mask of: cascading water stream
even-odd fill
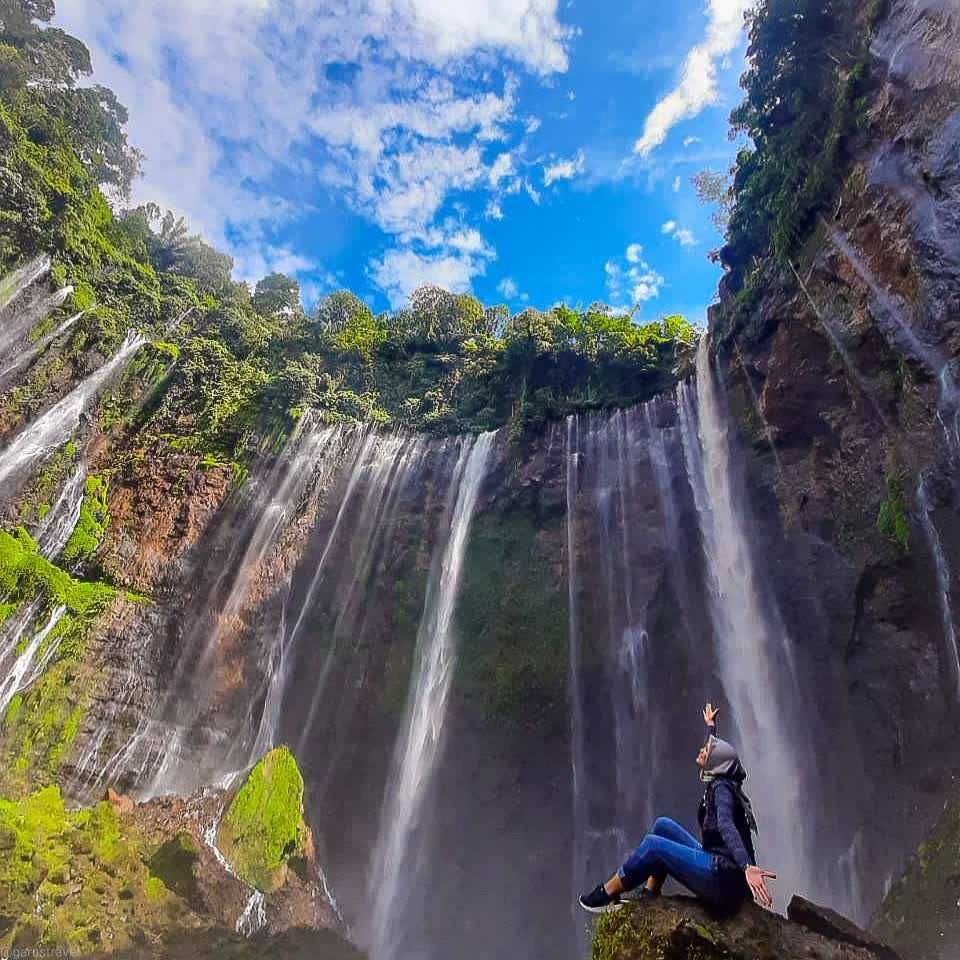
[[[935,566],[938,591],[938,601],[940,609],[947,658],[949,658],[954,680],[955,695],[960,699],[960,653],[952,611],[951,592],[952,575],[943,546],[940,534],[933,520],[925,480],[922,475],[916,491],[921,523]]]
[[[38,351],[38,347],[33,342],[36,332],[52,313],[60,308],[74,292],[73,286],[66,286],[52,293],[43,293],[39,289],[14,307],[7,311],[0,311],[6,313],[0,334],[0,357],[8,359],[3,372],[5,374],[26,364]],[[50,337],[42,338],[48,342]]]
[[[337,445],[343,431],[341,426],[318,426],[301,422],[279,462],[264,480],[263,485],[269,495],[267,502],[256,509],[257,519],[246,547],[236,565],[236,574],[213,628],[205,639],[193,672],[202,679],[225,633],[237,629],[249,600],[251,590],[265,562],[276,546],[281,533],[292,519],[294,510],[319,465],[322,472],[328,451]],[[163,760],[147,789],[147,796],[178,789],[183,756],[182,739],[188,734],[202,704],[193,702],[187,711],[178,703],[178,721],[164,748]],[[274,730],[262,729],[263,739],[273,738]],[[169,696],[177,696],[178,684],[170,685]],[[267,719],[268,726],[277,704],[267,704],[272,714]],[[148,731],[142,730],[136,736],[144,740]],[[241,766],[254,757],[244,757]],[[278,665],[270,664],[271,672]]]
[[[0,282],[0,311],[4,310],[13,303],[30,287],[48,273],[52,265],[49,255],[43,254],[25,264],[5,277]],[[5,340],[0,340],[0,348],[5,344]]]
[[[568,693],[571,722],[571,759],[573,810],[573,851],[571,909],[577,911],[576,898],[587,883],[588,851],[587,846],[588,818],[584,783],[585,733],[583,696],[581,686],[579,622],[577,598],[578,579],[577,574],[576,502],[579,486],[579,424],[576,417],[571,414],[566,422],[566,532],[569,640],[568,665]],[[577,924],[578,942],[582,954],[587,942],[583,924]]]
[[[697,359],[696,396],[689,381],[678,386],[678,400],[690,481],[693,488],[710,582],[710,599],[720,677],[732,715],[732,721],[756,796],[771,799],[764,807],[760,858],[767,856],[776,866],[783,890],[816,893],[818,875],[809,860],[805,832],[806,818],[799,802],[799,791],[806,768],[802,726],[790,722],[796,699],[796,679],[789,639],[771,596],[763,589],[735,487],[726,417],[710,362],[708,337],[702,337]],[[808,777],[803,787],[808,796],[816,790]]]
[[[357,498],[357,522],[350,532],[352,562],[348,584],[340,592],[327,655],[316,678],[316,684],[297,750],[302,753],[312,732],[319,707],[341,643],[362,635],[363,601],[360,589],[367,581],[377,546],[390,535],[399,495],[419,465],[424,446],[421,438],[376,438],[369,454],[369,461],[358,460],[337,518],[314,577],[314,590],[322,581],[330,551],[342,526],[343,518],[353,499]],[[363,477],[362,495],[357,495],[357,480]],[[301,620],[308,608],[305,603],[301,611]],[[354,619],[359,613],[360,623]]]
[[[86,465],[82,460],[67,481],[53,505],[41,521],[34,533],[41,555],[51,560],[56,558],[67,544],[79,521],[84,497],[86,478]]]
[[[495,434],[487,433],[472,441],[464,439],[450,486],[454,498],[448,540],[430,578],[417,643],[419,665],[409,699],[405,724],[397,745],[394,774],[388,788],[370,882],[370,900],[375,904],[369,953],[374,960],[386,960],[407,955],[402,941],[409,892],[417,886],[417,831],[423,799],[431,781],[439,753],[456,655],[456,638],[453,621],[470,528],[495,441]]]
[[[265,896],[261,891],[247,883],[237,874],[233,867],[217,846],[216,839],[223,811],[205,828],[202,835],[204,843],[213,854],[218,863],[228,874],[249,889],[248,900],[235,926],[236,932],[249,938],[266,926],[267,921]]]
[[[59,645],[58,641],[51,641],[45,648],[39,664],[34,664],[38,652],[43,648],[48,638],[66,612],[66,606],[59,605],[53,609],[45,625],[35,633],[26,646],[9,668],[0,684],[0,717],[2,717],[14,696],[26,689],[40,677],[55,654]]]
[[[90,401],[94,398],[116,371],[123,367],[147,340],[139,334],[130,332],[115,356],[83,381],[66,396],[35,421],[20,432],[0,455],[0,484],[5,484],[15,473],[29,469],[41,458],[64,443],[78,426],[82,414]]]
[[[0,368],[0,384],[6,378],[10,377],[24,368],[50,344],[64,335],[81,319],[86,311],[80,311],[64,321],[50,333],[36,341],[29,349],[20,352],[4,366]]]
[[[874,311],[882,331],[893,346],[920,363],[935,375],[940,376],[946,363],[936,349],[923,342],[904,320],[902,305],[882,287],[867,265],[842,231],[825,221],[821,220],[834,245],[848,262],[862,282],[866,285],[872,295]]]

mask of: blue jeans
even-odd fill
[[[725,860],[704,850],[700,842],[676,822],[668,818],[658,818],[652,830],[621,867],[619,875],[627,892],[642,885],[651,877],[662,883],[669,875],[701,899],[718,906],[731,908],[739,905],[748,891],[744,875],[734,864],[727,864]]]

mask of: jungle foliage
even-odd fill
[[[310,314],[304,310],[297,281],[277,273],[266,277],[252,289],[231,279],[233,261],[191,232],[184,220],[151,204],[131,208],[121,205],[143,160],[123,133],[127,110],[103,87],[77,87],[77,82],[91,72],[90,54],[80,41],[51,26],[53,0],[0,0],[0,269],[7,270],[44,251],[54,256],[54,280],[75,286],[74,298],[63,309],[90,308],[70,341],[80,370],[86,353],[110,354],[126,331],[135,326],[171,347],[165,369],[154,372],[147,418],[136,423],[141,438],[175,444],[178,449],[242,460],[250,449],[313,407],[327,420],[367,420],[439,433],[487,430],[510,422],[516,430],[582,407],[614,406],[642,401],[672,384],[674,366],[688,354],[696,332],[680,316],[641,325],[607,307],[530,309],[511,317],[506,306],[486,308],[474,297],[429,287],[414,292],[406,309],[378,315],[349,291],[332,292]],[[13,397],[0,400],[0,406],[39,404],[50,373],[41,361]]]
[[[750,142],[739,151],[726,198],[720,198],[728,213],[726,241],[717,256],[728,271],[728,288],[735,293],[746,286],[759,260],[770,252],[784,266],[815,226],[820,214],[831,215],[854,142],[867,123],[866,109],[869,80],[869,45],[873,27],[883,12],[884,0],[863,4],[850,0],[761,0],[746,14],[749,32],[748,67],[740,82],[746,96],[731,114],[732,134],[743,134]]]

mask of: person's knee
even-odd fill
[[[669,818],[665,817],[658,817],[653,828],[653,834],[659,836],[663,836],[670,832],[674,822]]]

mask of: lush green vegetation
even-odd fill
[[[242,878],[260,890],[271,892],[284,882],[287,863],[303,854],[307,830],[303,818],[303,779],[293,756],[285,746],[269,752],[257,763],[228,807],[217,836],[218,846]]]
[[[67,811],[58,787],[48,787],[17,801],[0,800],[0,894],[5,922],[0,927],[0,950],[6,955],[19,947],[58,947],[66,951],[91,952],[107,945],[124,946],[137,925],[158,926],[168,922],[173,900],[166,888],[148,873],[137,838],[124,829],[108,803],[77,811]],[[103,909],[107,902],[114,906],[108,910]]]
[[[510,422],[518,429],[578,408],[627,404],[642,400],[671,385],[673,367],[688,354],[696,332],[679,316],[641,325],[607,308],[528,310],[512,318],[505,307],[484,308],[474,297],[427,287],[414,293],[408,309],[375,315],[365,303],[347,292],[334,293],[307,314],[296,281],[276,273],[253,288],[230,281],[232,261],[191,233],[186,223],[150,204],[113,214],[103,191],[123,200],[142,160],[124,136],[125,110],[107,89],[76,85],[91,69],[89,54],[81,42],[47,25],[53,13],[53,1],[0,0],[0,210],[0,269],[8,269],[42,251],[54,255],[54,281],[75,285],[72,309],[88,309],[66,347],[35,366],[28,377],[0,403],[0,410],[23,418],[90,353],[108,354],[131,326],[139,327],[167,345],[162,369],[153,373],[150,398],[136,426],[144,442],[157,439],[200,454],[242,460],[261,438],[284,430],[308,407],[330,420],[371,420],[440,433],[484,430]],[[124,419],[108,411],[111,425]]]
[[[117,591],[107,585],[76,580],[41,556],[34,541],[21,527],[14,536],[0,530],[0,592],[18,607],[37,599],[41,604],[40,610],[63,606],[65,610],[36,655],[40,658],[51,645],[57,644],[55,657],[44,673],[30,689],[12,700],[2,721],[4,738],[0,781],[6,791],[20,792],[28,785],[51,780],[75,737],[91,696],[91,679],[83,666],[83,654],[89,630],[101,612],[117,596]]]
[[[760,261],[770,253],[784,266],[809,235],[821,213],[832,213],[855,138],[865,128],[871,31],[886,7],[882,0],[863,5],[852,0],[762,0],[747,13],[749,32],[748,69],[740,81],[746,96],[730,117],[733,130],[750,138],[734,165],[728,197],[717,197],[716,184],[707,183],[703,195],[721,200],[726,209],[726,241],[718,256],[728,271],[729,288],[749,301],[757,292],[750,280]]]
[[[69,564],[76,564],[89,559],[99,547],[109,522],[108,487],[105,480],[98,476],[91,476],[86,479],[84,495],[77,524],[69,539],[64,547],[62,556]]]
[[[902,482],[897,475],[888,475],[886,479],[887,496],[881,504],[877,515],[877,528],[881,534],[894,544],[903,552],[909,552],[910,527],[907,515]]]

